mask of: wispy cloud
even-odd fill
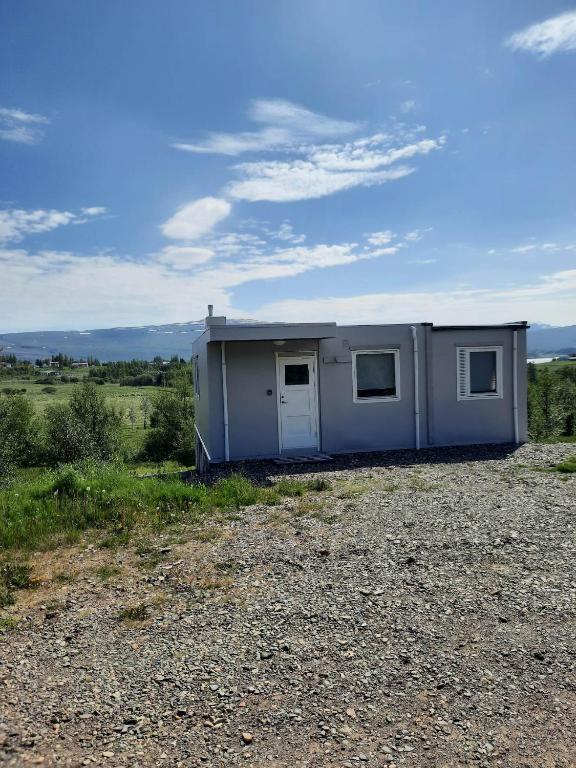
[[[400,106],[400,110],[403,114],[407,114],[415,111],[418,109],[418,105],[416,101],[412,99],[409,99],[402,102]]]
[[[415,171],[414,167],[395,164],[442,148],[446,138],[420,140],[397,147],[390,147],[391,137],[382,133],[362,139],[338,145],[331,144],[302,146],[295,157],[289,160],[274,160],[243,163],[234,168],[242,178],[229,184],[226,191],[232,199],[255,201],[288,202],[321,197],[358,186],[371,186],[406,177]]]
[[[197,153],[215,153],[235,156],[244,153],[275,153],[275,157],[240,163],[231,169],[239,176],[227,185],[221,194],[233,200],[287,202],[318,198],[358,186],[371,186],[403,178],[413,173],[416,168],[397,164],[442,148],[446,140],[444,136],[434,139],[421,137],[424,126],[410,127],[398,122],[393,123],[390,131],[376,133],[352,140],[333,141],[360,130],[362,124],[334,119],[283,100],[260,100],[252,103],[249,113],[251,121],[264,125],[257,131],[234,133],[211,133],[205,140],[191,144],[176,144],[176,148]]]
[[[110,253],[91,255],[46,250],[38,251],[21,248],[0,248],[0,268],[3,278],[0,282],[0,303],[13,328],[53,327],[68,322],[71,314],[79,326],[87,327],[95,323],[123,324],[168,321],[201,315],[207,302],[217,303],[219,310],[233,314],[246,314],[233,307],[233,293],[236,288],[250,282],[293,277],[314,270],[341,267],[365,260],[392,257],[405,245],[402,237],[387,233],[369,233],[358,242],[304,244],[302,236],[285,220],[278,230],[260,226],[257,234],[248,232],[206,233],[193,244],[171,244],[143,259],[135,259]],[[66,295],[68,301],[61,308],[52,304],[46,312],[45,295]],[[185,230],[187,237],[190,233],[187,218]]]
[[[360,171],[332,172],[310,161],[297,160],[292,162],[245,163],[237,169],[245,178],[230,184],[227,190],[228,194],[234,199],[250,201],[290,202],[318,198],[358,186],[370,186],[402,178],[411,174],[414,169],[402,166],[390,170],[366,172]]]
[[[38,114],[28,113],[20,109],[6,108],[0,108],[0,139],[17,143],[32,144],[38,143],[43,138],[43,132],[40,126],[50,123],[47,117]]]
[[[69,211],[47,210],[40,209],[36,210],[11,209],[5,210],[0,210],[0,244],[7,243],[15,243],[19,242],[29,235],[45,232],[71,224],[81,224],[105,213],[106,208],[93,206],[89,208],[82,208],[80,213],[74,213]]]
[[[569,11],[530,26],[510,36],[506,41],[506,45],[514,50],[523,50],[533,53],[542,57],[546,57],[554,53],[576,51],[576,11]]]
[[[540,318],[559,325],[572,323],[574,319],[573,308],[576,297],[576,270],[565,270],[540,277],[533,282],[512,285],[496,291],[492,286],[481,288],[451,288],[414,292],[387,292],[344,297],[315,298],[303,300],[288,300],[268,303],[251,314],[258,319],[273,319],[287,322],[318,321],[328,319],[343,323],[391,323],[412,322],[416,320],[430,320],[436,323],[472,323],[501,322],[519,319]]]
[[[212,197],[204,197],[186,204],[179,208],[175,214],[162,225],[163,234],[170,239],[183,240],[194,240],[211,231],[216,224],[229,216],[231,209],[230,203],[224,199]]]
[[[233,156],[248,152],[259,152],[278,149],[290,146],[302,141],[345,135],[358,129],[358,125],[351,122],[333,119],[284,100],[275,99],[271,100],[256,100],[251,104],[248,114],[250,120],[264,126],[256,131],[232,133],[213,132],[200,142],[172,144],[174,148],[194,153],[221,154]]]

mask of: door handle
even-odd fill
[[[286,402],[283,396],[282,395],[280,400],[281,404],[286,404]]]

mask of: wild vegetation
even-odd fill
[[[576,439],[576,363],[567,362],[563,364],[528,364],[528,406],[529,436],[531,440],[542,441],[571,441]]]

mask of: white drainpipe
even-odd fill
[[[221,340],[221,358],[222,380],[223,412],[224,434],[224,439],[225,461],[229,461],[229,435],[228,412],[227,376],[226,359],[226,343]]]
[[[518,374],[517,370],[518,366],[518,356],[517,333],[516,329],[513,333],[513,404],[514,426],[514,440],[516,444],[519,444],[519,432],[518,409]]]
[[[414,404],[415,426],[415,445],[416,449],[420,449],[420,418],[419,395],[419,371],[418,348],[417,330],[415,326],[411,326],[412,337],[413,341],[414,373]]]

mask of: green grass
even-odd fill
[[[20,589],[27,589],[33,586],[30,576],[31,567],[24,563],[12,561],[6,561],[0,565],[0,608],[13,604],[15,600],[14,595],[14,591]]]
[[[161,479],[138,477],[123,465],[107,465],[87,463],[78,467],[68,466],[56,471],[48,471],[38,477],[14,484],[0,491],[0,549],[48,549],[77,539],[81,531],[88,529],[102,529],[107,531],[108,547],[127,543],[134,529],[158,530],[177,523],[198,524],[216,510],[231,513],[254,503],[275,503],[284,495],[302,495],[308,487],[303,482],[282,480],[272,487],[255,486],[243,476],[234,475],[209,486],[201,484],[186,484],[177,478]]]
[[[576,473],[576,455],[569,457],[568,458],[554,466],[553,469],[558,472],[567,474],[570,473]]]

